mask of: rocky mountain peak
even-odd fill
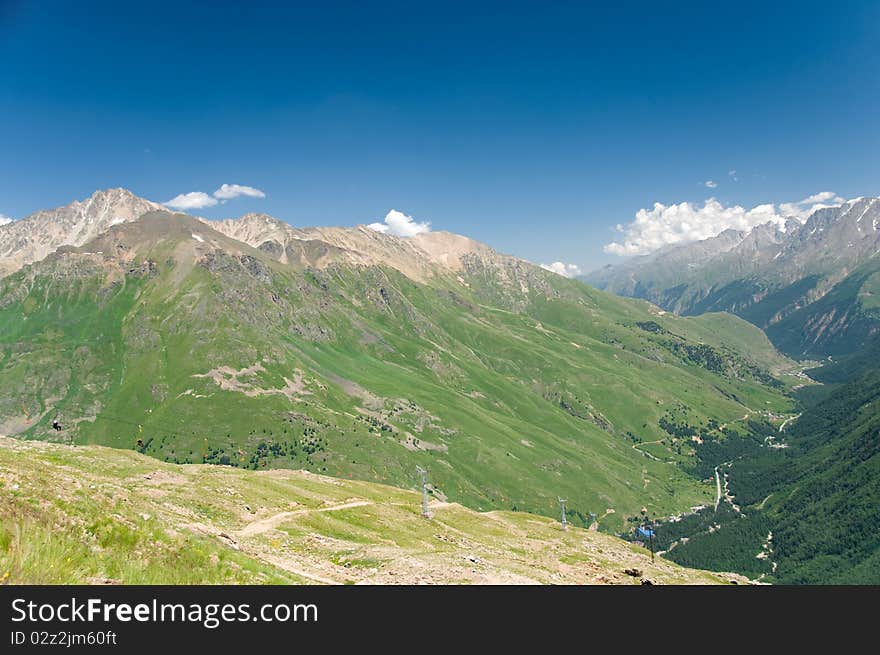
[[[442,231],[424,232],[411,237],[399,237],[378,232],[366,226],[297,228],[265,213],[250,213],[234,219],[212,220],[192,217],[192,221],[202,224],[229,238],[258,249],[282,263],[321,268],[337,263],[394,268],[414,280],[425,281],[439,274],[459,276],[468,265],[497,270],[525,265],[521,260],[499,253],[486,245],[464,236]],[[123,187],[95,191],[90,197],[55,209],[39,211],[4,228],[0,235],[0,279],[27,265],[41,260],[62,246],[80,247],[96,239],[119,224],[134,222],[152,211],[168,215],[165,207],[137,196]]]
[[[473,255],[497,266],[503,261],[515,259],[496,252],[488,246],[464,236],[442,231],[424,232],[411,237],[399,237],[382,233],[363,225],[352,227],[320,227],[296,228],[267,214],[247,214],[239,218],[205,222],[220,233],[272,254],[284,263],[297,262],[304,265],[320,267],[339,262],[362,265],[381,265],[395,268],[412,279],[423,281],[440,272],[455,273],[461,270],[465,256]]]
[[[122,187],[96,191],[86,200],[75,200],[67,205],[52,209],[40,210],[20,220],[9,224],[0,233],[0,278],[30,264],[41,260],[62,246],[79,246],[93,239],[114,225],[135,220],[147,212],[165,209],[160,204],[143,199]]]

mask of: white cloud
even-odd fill
[[[13,222],[14,219],[8,217],[2,214],[0,214],[0,226],[2,226]]]
[[[386,234],[402,237],[410,237],[417,234],[430,231],[430,222],[416,222],[412,217],[392,208],[386,215],[383,223],[377,222],[369,224],[367,228]]]
[[[717,187],[717,183],[713,180],[709,180],[704,183],[704,185],[708,188],[715,188]]]
[[[738,182],[739,180],[737,176],[737,171],[732,169],[728,172],[728,176],[735,182]]]
[[[715,198],[710,198],[701,206],[695,203],[684,202],[667,206],[658,202],[650,209],[640,209],[631,223],[615,228],[624,235],[621,240],[607,244],[604,248],[605,252],[618,255],[644,255],[667,245],[697,241],[713,237],[728,229],[747,231],[758,225],[770,222],[783,226],[787,217],[793,217],[803,222],[810,214],[818,209],[842,204],[844,200],[832,192],[825,191],[796,202],[758,205],[750,209],[737,205],[725,206]]]
[[[540,267],[544,269],[565,277],[570,278],[583,274],[579,266],[575,264],[568,264],[558,261],[548,264],[540,264]]]
[[[249,186],[234,184],[224,184],[212,194],[214,197],[222,200],[226,200],[241,196],[245,196],[259,198],[265,198],[266,194],[259,189]]]
[[[197,191],[178,195],[172,199],[162,204],[175,209],[189,210],[190,209],[199,209],[213,206],[219,204],[217,199],[203,192]]]
[[[264,199],[266,195],[262,190],[249,186],[234,184],[222,184],[212,195],[199,191],[190,192],[181,194],[163,204],[168,207],[183,210],[200,209],[214,206],[221,202],[241,196],[245,196]]]
[[[803,222],[808,216],[819,209],[841,205],[846,201],[835,193],[830,191],[824,191],[812,195],[800,201],[792,203],[782,203],[779,205],[780,211],[784,216],[794,216]]]

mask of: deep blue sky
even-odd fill
[[[469,235],[510,253],[541,262],[564,260],[588,269],[614,258],[601,252],[615,224],[628,222],[640,207],[709,198],[745,205],[796,200],[829,188],[845,197],[880,194],[880,4],[875,2],[709,3],[631,2],[616,10],[584,3],[327,3],[279,8],[274,3],[30,1],[0,0],[0,213],[14,218],[90,195],[94,189],[120,185],[158,202],[188,191],[211,192],[223,183],[247,184],[265,190],[266,199],[239,199],[197,213],[211,218],[261,210],[298,225],[353,224],[380,220],[392,206],[440,228]]]

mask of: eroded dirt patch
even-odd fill
[[[298,400],[305,395],[312,395],[303,372],[298,369],[294,369],[293,378],[283,377],[285,384],[282,388],[265,388],[258,385],[259,379],[258,374],[267,372],[260,362],[253,365],[237,370],[227,366],[222,366],[211,370],[204,374],[196,374],[192,376],[196,378],[210,379],[223,390],[243,393],[249,397],[255,397],[267,395],[283,395],[293,402]]]

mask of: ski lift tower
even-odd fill
[[[562,530],[565,531],[567,530],[567,521],[565,508],[565,504],[568,500],[559,497],[559,501],[561,505],[561,522]]]
[[[427,471],[419,465],[416,469],[420,476],[422,488],[422,514],[426,519],[431,517],[428,506],[429,501],[428,497],[427,478]]]
[[[648,538],[651,555],[651,560],[653,564],[654,561],[654,533],[654,526],[648,522],[647,518],[646,518],[643,526],[639,527],[638,531],[640,535]]]

